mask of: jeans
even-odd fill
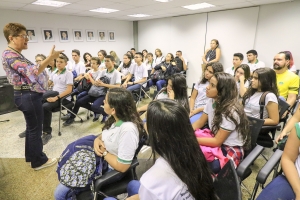
[[[42,134],[43,116],[42,98],[43,94],[26,90],[27,91],[18,91],[14,90],[14,101],[17,108],[22,111],[26,122],[26,126],[25,149],[25,158],[26,162],[31,162],[31,167],[34,168],[38,167],[46,163],[48,160],[47,156],[43,152],[43,146],[41,136]]]
[[[130,197],[134,195],[138,194],[138,193],[140,186],[140,182],[137,180],[133,180],[129,182],[127,186],[127,189],[128,197]],[[116,200],[116,199],[112,197],[108,197],[103,200]]]
[[[43,107],[44,114],[43,127],[43,132],[49,134],[53,133],[52,132],[51,124],[52,120],[52,115],[53,109],[58,108],[59,108],[60,104],[60,101],[58,100],[54,102],[47,102],[43,103],[42,107]],[[64,99],[62,103],[64,105],[66,105],[70,103],[70,101],[66,99]]]
[[[131,91],[132,93],[132,91],[140,89],[142,85],[140,84],[134,84],[136,85],[131,85],[127,87],[127,90]]]
[[[280,175],[277,177],[264,188],[256,200],[266,200],[264,199],[272,200],[283,199],[281,200],[291,199],[295,199],[295,194],[291,186],[288,181],[284,175]]]
[[[190,120],[191,124],[192,124],[196,121],[202,116],[203,112],[200,112],[196,114],[191,117]]]
[[[72,198],[73,197],[68,197],[68,194],[71,190],[72,189],[60,183],[59,184],[58,186],[57,186],[54,194],[55,200],[71,200]]]
[[[166,80],[159,80],[155,82],[156,81],[151,80],[148,82],[148,86],[151,87],[152,85],[156,85],[158,93],[166,84]]]
[[[91,110],[97,114],[101,114],[104,116],[108,115],[104,112],[104,109],[100,106],[102,105],[105,98],[105,96],[95,97],[89,96],[91,95],[86,95],[76,100],[75,105],[72,111],[76,114],[78,113],[80,107],[83,107],[89,110]],[[71,118],[73,118],[73,120],[76,116],[72,114],[71,113]],[[92,105],[89,103],[93,103]]]

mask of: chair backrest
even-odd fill
[[[215,191],[220,200],[241,200],[242,198],[241,190],[240,185],[239,179],[232,160],[229,160],[225,165],[220,171],[214,181],[213,186],[214,184]]]
[[[280,119],[281,119],[284,113],[288,110],[290,106],[286,101],[279,99],[278,100],[279,107],[280,111],[279,109],[279,115]]]
[[[248,116],[249,124],[250,133],[251,137],[251,151],[256,145],[257,139],[261,129],[264,123],[264,120],[262,119],[260,119]]]

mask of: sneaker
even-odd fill
[[[100,116],[100,114],[95,114],[95,116],[93,120],[93,122],[98,121],[98,120]]]
[[[39,170],[52,166],[55,164],[56,164],[57,160],[56,158],[52,158],[52,159],[49,158],[47,162],[39,167],[34,168],[34,170],[38,171]]]
[[[60,118],[63,120],[68,120],[70,118],[71,114],[69,113],[68,113]]]
[[[52,137],[52,135],[51,134],[43,133],[42,138],[43,145],[45,145],[49,142]]]
[[[26,130],[21,133],[19,135],[20,138],[25,138],[26,136]]]
[[[107,114],[105,117],[104,115],[101,121],[101,123],[104,123],[106,121],[107,117]]]
[[[63,123],[64,126],[68,126],[72,124],[74,122],[74,118],[70,118]]]

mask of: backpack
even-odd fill
[[[107,92],[108,88],[107,87],[99,86],[101,87],[93,85],[92,85],[90,89],[89,90],[88,95],[93,96],[91,97],[96,97],[105,96]],[[106,76],[104,76],[100,78],[101,81],[106,84],[110,84],[110,78]]]
[[[79,139],[69,144],[66,148],[62,153],[59,159],[57,169],[58,178],[61,183],[71,189],[67,196],[73,198],[78,194],[83,191],[89,190],[92,183],[96,179],[102,175],[102,171],[107,170],[107,162],[100,157],[96,155],[93,149],[94,143],[96,136],[94,135],[90,135]]]
[[[153,74],[152,73],[150,78],[154,81],[162,80],[165,79],[165,72],[161,69],[157,69],[159,70],[155,70]]]
[[[86,78],[82,78],[78,84],[77,89],[79,92],[86,91],[87,91],[91,88],[92,84],[89,79],[88,81]]]
[[[183,61],[178,57],[175,57],[176,66],[181,70],[179,71],[184,71],[183,65]]]

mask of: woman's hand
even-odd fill
[[[161,69],[164,71],[166,71],[166,67],[165,66],[161,66]]]
[[[280,135],[277,136],[276,140],[275,141],[277,145],[279,141],[283,139],[283,137],[287,135],[287,133],[283,132],[281,132]]]
[[[192,117],[194,114],[195,116],[195,114],[194,110],[191,110],[189,116],[190,117]]]
[[[175,97],[174,91],[172,90],[168,90],[167,93],[168,91],[168,96],[170,99],[174,99]]]
[[[61,50],[55,51],[55,46],[54,44],[50,52],[49,57],[50,57],[54,59],[55,59],[59,57],[60,53],[64,52],[64,50]]]
[[[139,195],[137,194],[135,195],[134,195],[128,198],[125,199],[127,200],[140,200]],[[298,200],[298,199],[297,198],[297,200]]]
[[[173,62],[171,64],[176,66],[176,64],[177,63]]]
[[[239,77],[239,81],[244,83],[245,79],[244,75],[240,75]]]
[[[106,149],[105,148],[104,142],[98,137],[94,140],[94,150],[97,155],[102,157],[103,151],[104,153]]]

